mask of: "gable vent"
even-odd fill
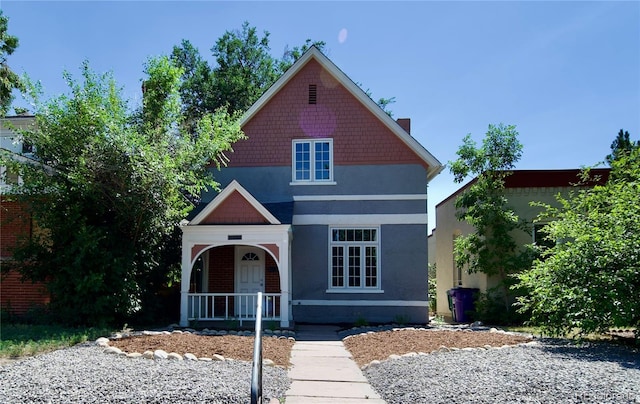
[[[311,104],[316,104],[317,102],[317,85],[315,84],[310,84],[309,87],[309,94],[308,103]]]

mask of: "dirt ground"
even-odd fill
[[[374,360],[383,360],[394,354],[400,355],[411,352],[422,352],[429,353],[442,347],[455,348],[512,345],[529,341],[526,337],[509,335],[502,333],[479,332],[403,330],[399,331],[384,331],[350,337],[343,342],[360,367]],[[203,336],[191,334],[172,334],[170,335],[140,336],[111,341],[109,345],[117,347],[128,353],[160,349],[180,354],[191,353],[198,357],[211,357],[215,354],[234,359],[248,361],[252,361],[254,338],[246,336]],[[288,367],[291,349],[294,342],[285,338],[263,337],[263,358],[272,360],[276,365]]]
[[[444,330],[438,331],[401,330],[399,331],[383,331],[370,334],[358,335],[345,339],[344,343],[358,365],[362,366],[374,360],[384,360],[393,354],[400,355],[413,352],[419,352],[430,353],[442,347],[453,348],[464,348],[468,347],[475,348],[487,346],[499,347],[505,345],[514,345],[530,341],[530,338],[494,332],[480,331],[450,331]]]

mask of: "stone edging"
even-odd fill
[[[173,352],[168,353],[160,349],[153,351],[148,350],[143,353],[134,352],[130,353],[124,352],[116,347],[111,346],[109,341],[137,336],[144,336],[182,334],[189,334],[205,336],[223,336],[227,335],[246,336],[254,336],[256,333],[249,331],[230,331],[222,330],[218,331],[205,329],[201,331],[191,329],[184,330],[162,331],[151,331],[116,333],[111,336],[111,338],[101,337],[95,341],[95,345],[105,348],[102,353],[116,355],[134,359],[139,358],[158,360],[168,359],[167,360],[212,362],[213,361],[230,361],[234,360],[215,353],[211,358],[207,357],[197,357],[191,353],[186,353],[183,355]],[[293,331],[285,330],[264,330],[262,336],[270,336],[274,338],[295,340]],[[263,359],[263,366],[276,366],[272,360],[268,359]]]
[[[531,334],[512,332],[508,332],[500,329],[478,326],[433,326],[414,328],[416,327],[401,327],[403,328],[383,326],[385,327],[362,327],[366,329],[356,333],[352,333],[356,328],[347,330],[348,334],[342,339],[345,340],[355,336],[362,335],[373,334],[380,331],[403,331],[407,330],[416,331],[447,331],[470,332],[482,332],[499,333],[507,335],[522,336],[534,338]],[[503,349],[521,346],[535,346],[540,343],[536,340],[512,345],[493,346],[489,345],[485,345],[481,347],[468,347],[462,348],[441,346],[436,350],[429,353],[421,352],[411,352],[400,355],[394,354],[388,356],[387,360],[395,360],[407,357],[422,356],[446,352],[485,350],[494,350]],[[380,365],[383,362],[379,360],[374,360],[369,363],[362,366],[362,370]]]

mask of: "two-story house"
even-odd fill
[[[397,321],[424,323],[428,321],[427,272],[427,185],[443,168],[440,162],[410,134],[410,120],[394,120],[320,51],[312,47],[246,112],[240,124],[248,139],[236,143],[228,166],[214,174],[222,190],[204,195],[202,205],[183,226],[181,304],[180,323],[229,319],[250,320],[255,316],[255,291],[264,292],[263,317],[286,327],[295,322],[324,323],[384,322]]]

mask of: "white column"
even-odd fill
[[[181,284],[180,322],[180,326],[184,327],[188,327],[188,296],[190,284],[190,279],[192,267],[191,262],[191,251],[194,244],[187,241],[185,231],[183,227],[182,253],[181,274]]]
[[[289,235],[287,231],[284,239],[279,243],[280,255],[279,273],[280,277],[280,287],[281,291],[280,308],[280,326],[284,328],[289,326],[289,321],[290,315],[289,311],[291,295],[290,294],[290,275],[291,271],[290,264],[290,248]]]

